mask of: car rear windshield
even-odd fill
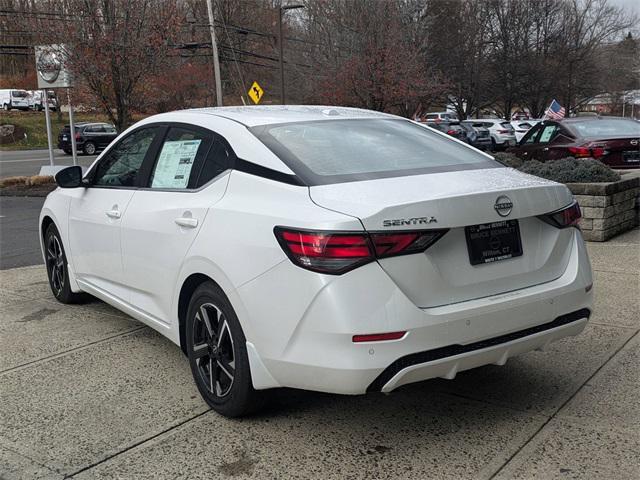
[[[620,119],[600,119],[591,121],[577,122],[572,122],[569,126],[583,137],[605,137],[628,136],[640,136],[640,123],[632,120]]]
[[[425,127],[406,120],[386,119],[356,119],[352,120],[330,120],[268,125],[251,128],[252,132],[296,173],[306,184],[313,185],[440,172],[486,168],[498,168],[502,166],[483,154]]]

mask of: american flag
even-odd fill
[[[550,119],[559,120],[565,117],[565,108],[563,107],[554,99],[548,108],[545,112],[545,118]]]

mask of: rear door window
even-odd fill
[[[547,143],[552,142],[559,130],[558,126],[554,124],[550,124],[543,127],[538,143]]]
[[[161,147],[151,175],[150,187],[156,189],[181,189],[194,188],[196,183],[199,167],[208,153],[212,140],[212,135],[203,131],[181,127],[170,127]]]

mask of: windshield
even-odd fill
[[[386,119],[359,119],[355,120],[332,120],[292,123],[260,126],[251,129],[254,134],[308,184],[322,184],[448,171],[484,168],[496,168],[501,165],[486,156],[464,145],[458,143],[427,128],[406,120]]]
[[[28,95],[26,91],[15,90],[11,92],[11,95],[16,98],[26,98]]]
[[[608,137],[621,136],[640,136],[640,123],[631,120],[621,119],[601,119],[597,120],[571,123],[570,127],[584,137],[600,137],[604,136]]]

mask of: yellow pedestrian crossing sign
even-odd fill
[[[257,82],[258,81],[254,81],[251,87],[248,92],[249,97],[252,99],[255,104],[259,103],[264,93],[263,89],[260,86]]]

